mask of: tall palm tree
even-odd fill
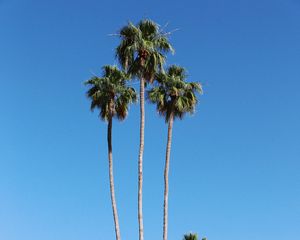
[[[123,120],[126,118],[128,111],[128,105],[131,103],[136,101],[137,97],[134,89],[126,86],[127,74],[122,71],[118,70],[116,66],[110,66],[108,65],[103,67],[103,73],[102,77],[94,77],[84,83],[92,87],[87,91],[87,95],[91,100],[91,110],[97,109],[101,110],[100,111],[99,117],[103,120],[108,122],[107,135],[108,150],[109,170],[110,191],[115,228],[116,240],[121,240],[119,223],[116,203],[113,172],[112,142],[112,121],[115,116],[118,120]]]
[[[141,21],[136,25],[130,22],[127,25],[120,29],[119,34],[121,42],[116,49],[116,56],[118,59],[121,66],[129,73],[140,80],[140,138],[138,164],[138,212],[139,234],[139,240],[143,240],[144,238],[143,216],[142,207],[143,174],[144,134],[145,118],[144,101],[145,84],[153,81],[155,73],[161,70],[165,61],[165,57],[168,52],[173,52],[173,49],[168,40],[168,34],[163,33],[163,32],[155,22],[146,19]]]
[[[151,102],[156,104],[157,110],[159,114],[165,117],[165,120],[168,125],[168,133],[167,142],[165,163],[164,178],[164,203],[163,226],[163,240],[167,240],[168,228],[168,210],[169,170],[169,166],[171,146],[172,136],[173,122],[175,118],[182,119],[186,113],[193,113],[197,103],[196,92],[202,93],[202,89],[200,84],[195,82],[191,82],[189,83],[185,81],[186,77],[185,70],[181,67],[173,65],[167,69],[167,73],[160,73],[156,74],[157,86],[148,91],[148,97]]]

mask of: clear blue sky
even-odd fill
[[[233,0],[169,1],[102,1],[90,0],[82,1],[0,0],[0,7],[0,203],[0,240],[93,240],[114,239],[113,221],[109,195],[107,161],[106,124],[98,120],[96,113],[91,113],[83,84],[93,73],[99,74],[102,64],[115,64],[114,49],[119,40],[107,35],[115,32],[129,20],[136,21],[147,16],[163,25],[168,22],[168,30],[180,28],[170,37],[177,53],[169,58],[169,63],[176,63],[188,68],[190,80],[203,82],[204,94],[201,98],[195,115],[175,124],[171,157],[169,227],[169,240],[181,239],[184,232],[195,231],[211,240],[225,240],[298,239],[300,234],[300,109],[300,0],[253,0],[243,1]],[[131,108],[128,119],[122,123],[115,122],[113,136],[116,191],[123,239],[137,239],[137,160],[139,135],[138,128],[138,104]],[[144,198],[145,240],[160,239],[162,233],[163,167],[167,128],[162,119],[158,117],[153,106],[148,105],[146,113],[146,131],[144,165]]]

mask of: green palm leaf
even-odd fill
[[[146,19],[141,21],[136,25],[130,22],[119,31],[119,34],[121,41],[119,45],[116,49],[116,56],[121,66],[127,71],[134,76],[140,78],[142,75],[147,81],[151,82],[153,81],[155,72],[164,70],[162,68],[165,62],[165,58],[166,53],[175,51],[169,42],[167,35],[162,32],[157,24],[150,20]]]
[[[156,74],[157,85],[147,92],[147,96],[151,103],[156,104],[157,110],[159,114],[165,117],[166,122],[168,122],[172,112],[174,118],[178,118],[182,119],[185,114],[194,112],[197,101],[196,93],[202,93],[202,88],[200,83],[196,82],[186,82],[185,80],[187,75],[184,68],[175,65],[172,65],[167,69],[167,73],[161,73]]]
[[[121,120],[125,119],[128,113],[128,105],[131,103],[136,102],[137,98],[136,92],[133,88],[126,86],[126,80],[128,79],[128,75],[125,72],[118,70],[116,66],[107,65],[102,68],[103,70],[102,77],[93,77],[85,82],[85,84],[90,86],[87,92],[87,97],[92,101],[90,106],[92,111],[95,109],[99,109],[100,113],[99,114],[100,118],[107,121],[111,110],[112,117],[115,117]],[[109,108],[112,107],[112,109]]]

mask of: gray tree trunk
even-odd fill
[[[113,167],[112,145],[112,118],[111,113],[109,117],[107,136],[108,148],[109,169],[109,175],[110,187],[111,199],[113,214],[114,221],[115,227],[116,240],[121,240],[119,223],[116,202],[114,186]]]
[[[174,118],[172,112],[168,123],[168,134],[167,139],[166,156],[165,161],[164,180],[164,204],[163,223],[163,240],[167,240],[168,236],[168,205],[169,185],[169,168],[170,156],[171,148],[172,136],[173,122]]]
[[[145,79],[141,76],[140,83],[140,142],[139,149],[138,170],[138,213],[139,233],[139,240],[143,240],[144,238],[143,215],[142,202],[143,179],[143,163],[144,143],[144,130],[145,120],[144,101],[144,97]]]

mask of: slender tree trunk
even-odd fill
[[[145,81],[144,77],[141,77],[140,80],[140,142],[139,149],[138,170],[138,213],[139,233],[139,240],[143,240],[144,238],[143,215],[142,202],[143,177],[143,162],[144,142],[144,129],[145,121],[144,100],[144,95]]]
[[[174,118],[172,112],[168,123],[168,134],[167,138],[166,157],[165,161],[164,180],[164,204],[163,223],[163,240],[167,240],[168,234],[168,202],[169,182],[169,168],[170,156],[171,148],[172,136],[173,122]]]
[[[113,214],[114,221],[115,227],[116,240],[121,240],[119,224],[117,208],[116,203],[115,193],[114,186],[113,167],[112,145],[112,114],[110,114],[109,118],[107,134],[108,149],[109,169],[109,173],[110,189],[111,199]]]

